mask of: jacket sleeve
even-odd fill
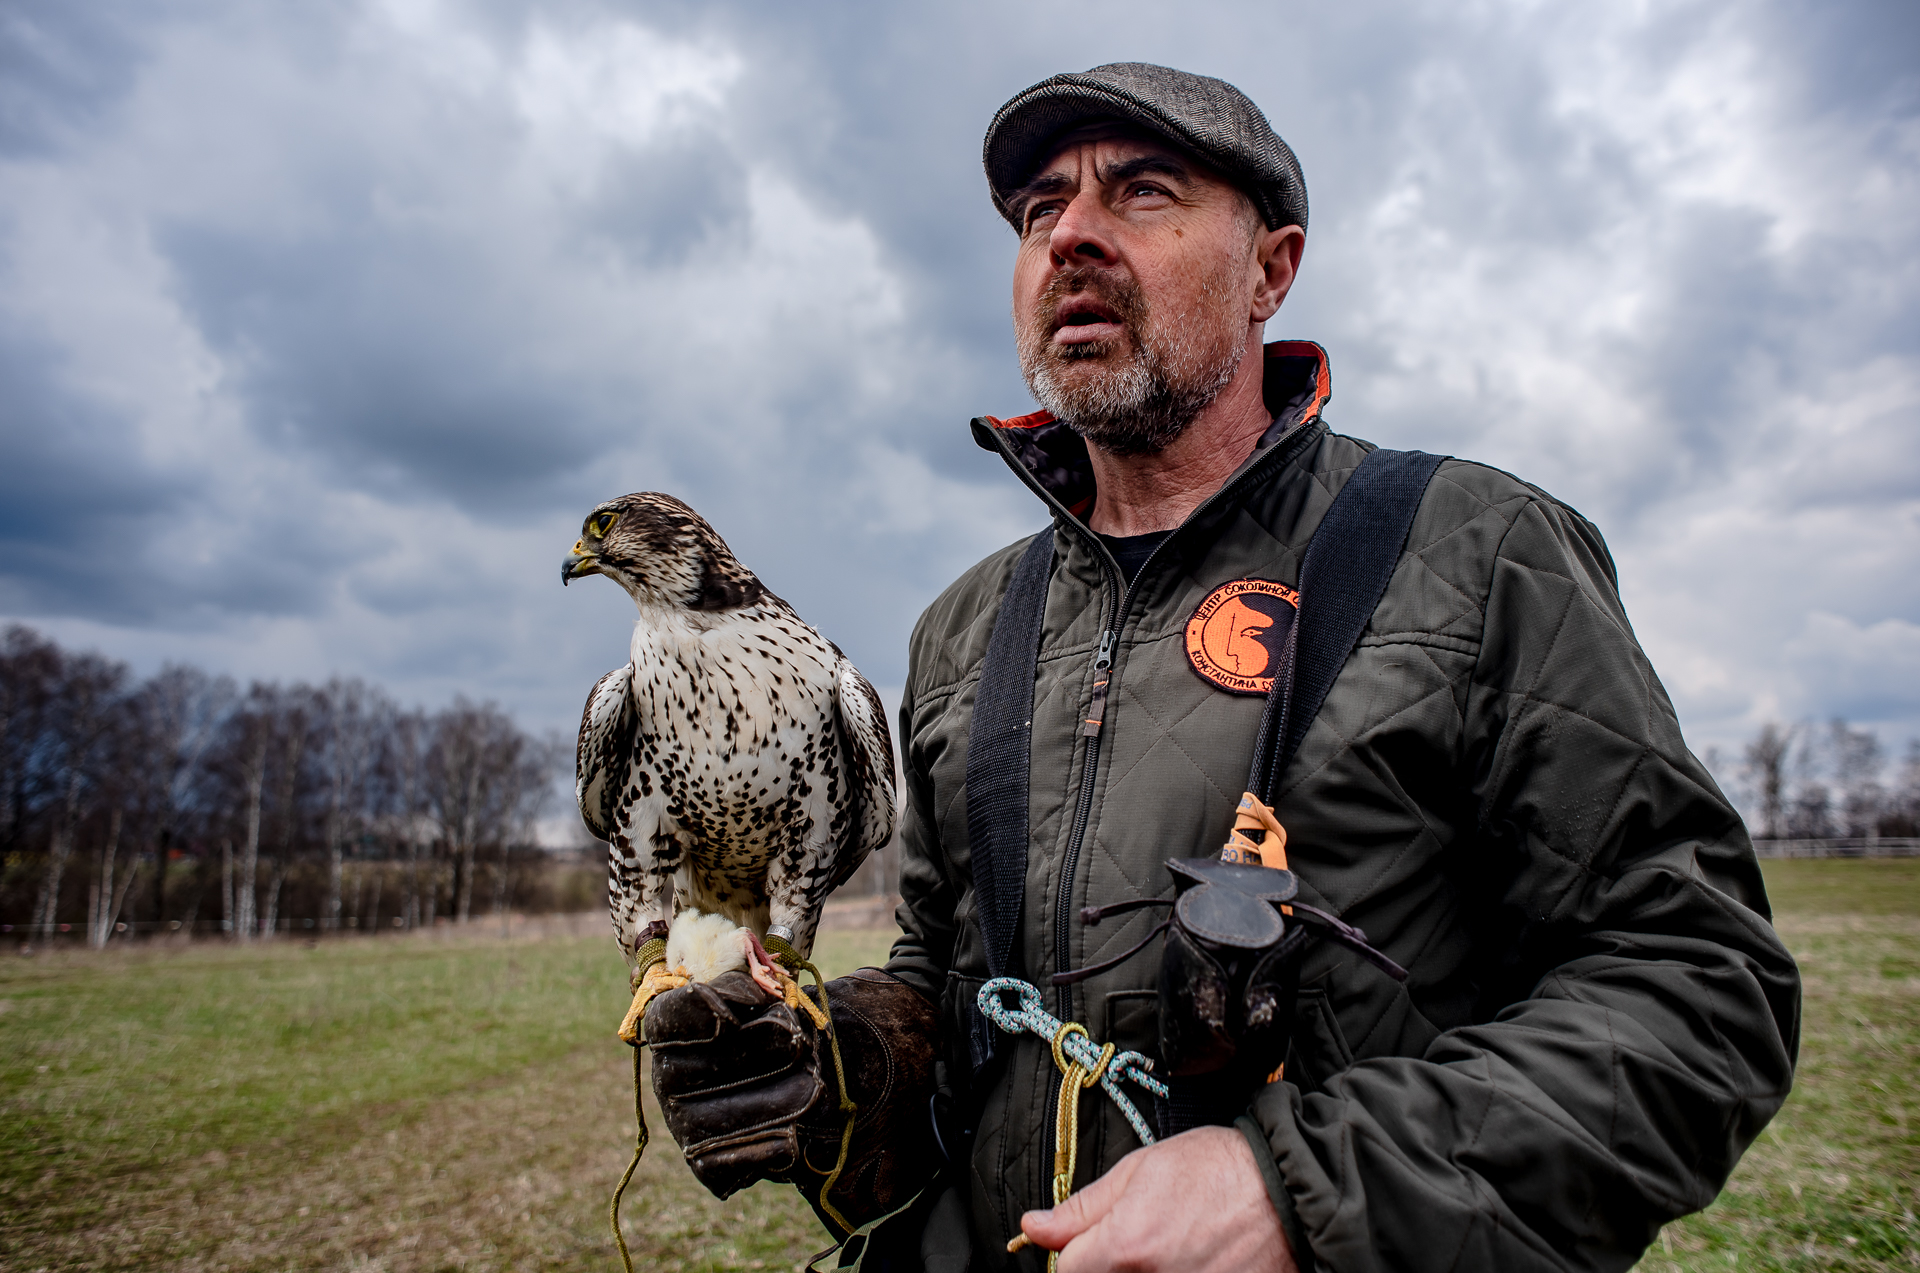
[[[1606,548],[1590,524],[1543,499],[1526,505],[1504,535],[1487,586],[1482,645],[1466,696],[1459,770],[1477,808],[1474,840],[1457,848],[1491,865],[1481,877],[1524,921],[1510,958],[1515,1001],[1487,1006],[1472,1024],[1440,1034],[1421,1057],[1365,1059],[1309,1095],[1284,1082],[1267,1087],[1253,1109],[1320,1270],[1627,1269],[1665,1221],[1707,1205],[1790,1089],[1799,1036],[1799,973],[1772,928],[1759,870],[1740,819],[1683,743],[1675,713],[1624,617]]]

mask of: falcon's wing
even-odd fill
[[[897,790],[894,756],[883,703],[872,686],[842,654],[835,665],[836,695],[836,721],[847,766],[847,779],[852,796],[848,833],[836,848],[832,879],[835,888],[850,878],[869,854],[885,845],[894,832]]]
[[[603,841],[613,840],[615,803],[626,784],[634,749],[637,718],[629,693],[634,667],[630,663],[603,676],[590,692],[582,717],[576,751],[576,795],[581,815],[592,835]]]

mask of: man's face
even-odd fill
[[[1192,157],[1164,143],[1115,126],[1084,129],[1070,135],[1015,199],[1022,227],[1014,280],[1014,322],[1023,372],[1039,403],[1110,454],[1156,454],[1179,436],[1232,378],[1246,349],[1251,323],[1251,296],[1262,277],[1253,246],[1262,227],[1245,196]]]

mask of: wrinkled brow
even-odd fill
[[[1099,170],[1097,178],[1102,186],[1122,183],[1149,174],[1162,176],[1184,183],[1193,181],[1192,170],[1170,156],[1148,155],[1109,164]],[[1042,175],[1012,194],[1008,202],[1022,217],[1030,201],[1056,195],[1076,187],[1076,179],[1063,173],[1055,172]]]

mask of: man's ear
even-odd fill
[[[1253,263],[1260,272],[1260,280],[1255,288],[1249,317],[1252,323],[1263,323],[1277,312],[1294,282],[1304,250],[1305,234],[1303,229],[1295,224],[1266,231],[1255,239]]]

